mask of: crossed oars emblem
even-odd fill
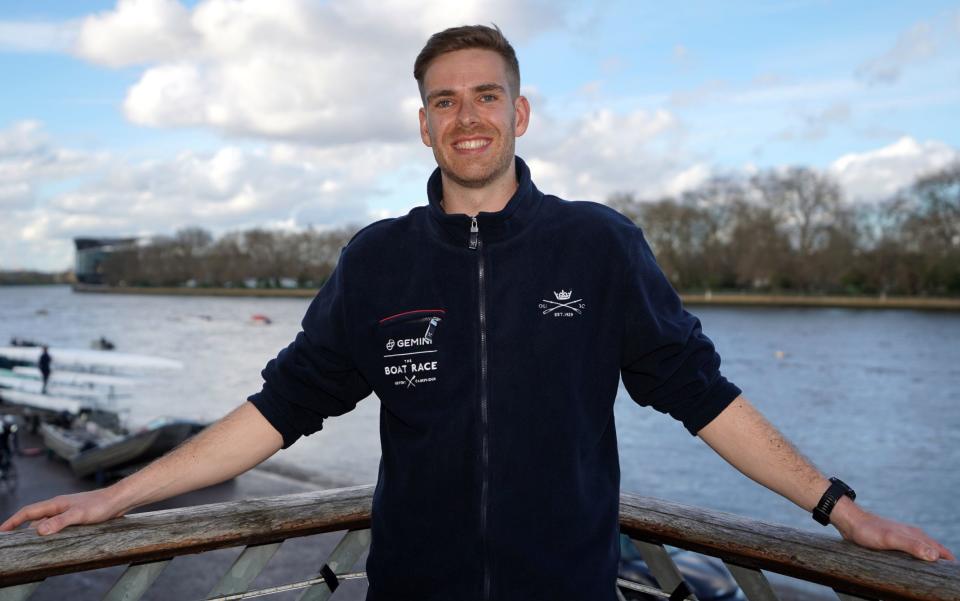
[[[558,300],[559,301],[553,301],[546,299],[542,299],[542,302],[552,305],[541,313],[545,315],[561,308],[567,308],[572,310],[578,314],[582,314],[581,310],[573,305],[582,301],[584,299],[568,300],[572,293],[562,291],[559,293],[554,293]],[[567,302],[557,302],[562,300]]]

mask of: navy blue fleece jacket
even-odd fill
[[[613,408],[620,377],[634,401],[672,415],[694,434],[722,411],[741,391],[719,374],[720,356],[660,271],[640,231],[629,219],[598,203],[565,201],[538,191],[523,160],[516,159],[519,188],[502,211],[471,216],[444,214],[439,171],[428,182],[429,205],[364,228],[344,249],[337,267],[308,309],[297,338],[265,367],[263,390],[249,398],[283,436],[285,446],[320,429],[326,418],[348,412],[373,390],[379,398],[382,457],[373,506],[368,601],[508,601],[614,601],[618,554],[619,466]]]

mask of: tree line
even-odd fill
[[[71,275],[69,271],[57,272],[45,272],[25,270],[0,270],[0,286],[33,285],[47,285],[68,283]]]
[[[641,225],[664,273],[680,291],[748,291],[782,293],[898,295],[960,295],[960,162],[916,179],[911,185],[883,201],[854,204],[844,197],[838,184],[827,175],[805,167],[764,171],[752,176],[719,176],[679,196],[648,200],[626,193],[614,195],[608,203]]]
[[[874,203],[854,203],[845,198],[838,184],[826,174],[804,167],[763,171],[751,176],[718,176],[680,195],[647,200],[630,193],[614,194],[607,202],[642,227],[664,273],[680,291],[743,291],[818,294],[960,295],[960,167],[959,163],[922,177],[890,198]],[[217,239],[204,229],[192,227],[110,255],[102,265],[105,284],[139,286],[318,287],[329,277],[341,250],[358,228],[348,227],[333,230],[290,232],[259,229],[229,233]]]
[[[115,286],[172,286],[273,288],[280,287],[318,288],[329,276],[336,264],[340,250],[349,240],[358,228],[350,227],[321,231],[310,229],[298,232],[257,229],[228,233],[217,239],[207,230],[195,226],[179,230],[172,236],[158,236],[143,244],[116,251],[108,255],[101,266],[104,283]]]

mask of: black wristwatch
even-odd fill
[[[830,514],[836,504],[842,496],[846,496],[853,500],[857,497],[854,490],[838,478],[832,476],[830,479],[831,484],[821,498],[817,505],[812,512],[813,519],[825,526],[829,525],[830,521]]]

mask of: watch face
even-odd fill
[[[854,490],[848,485],[837,477],[831,477],[830,480],[833,484],[841,487],[839,491],[843,495],[848,496],[851,500],[855,500],[856,494]]]

